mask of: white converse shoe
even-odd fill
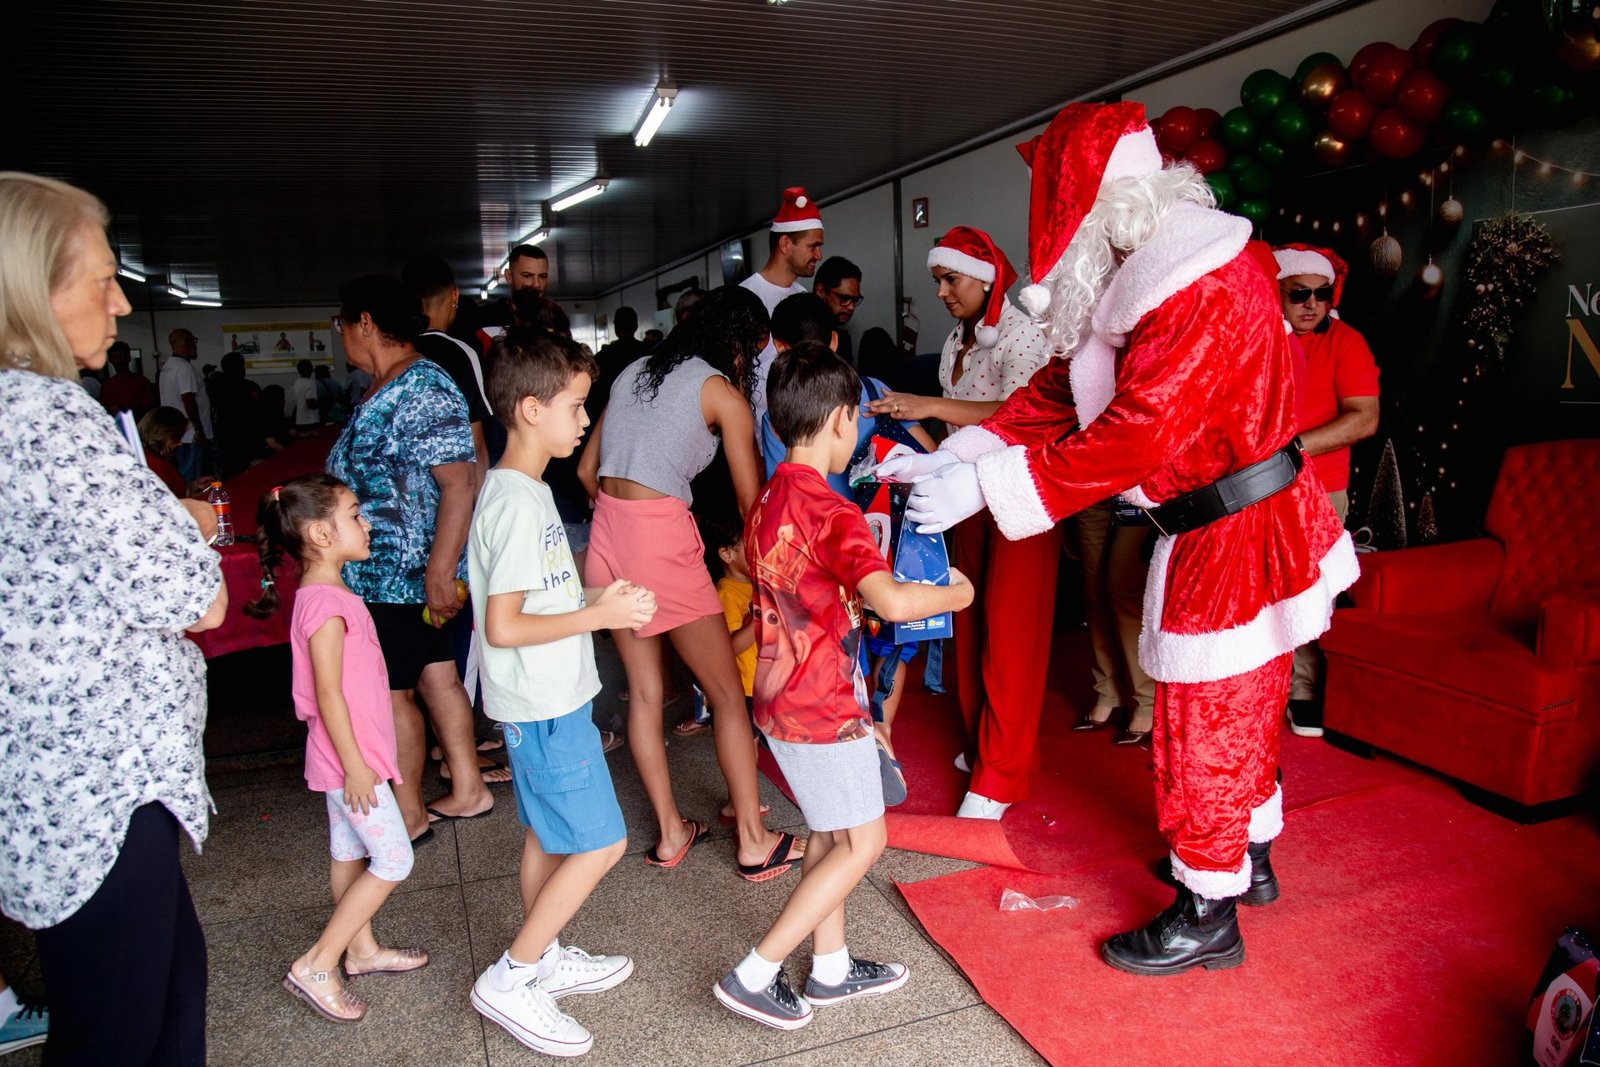
[[[540,987],[536,978],[519,981],[508,991],[498,990],[490,980],[492,967],[478,978],[471,992],[471,1002],[479,1013],[501,1026],[525,1046],[549,1055],[573,1058],[587,1053],[593,1045],[593,1036],[580,1024],[557,1008],[551,995]]]
[[[956,814],[956,817],[999,821],[1008,809],[1011,804],[998,802],[969,791],[965,796]]]
[[[552,976],[539,983],[554,1001],[573,994],[594,993],[610,989],[622,983],[633,973],[634,963],[629,957],[618,955],[594,956],[574,946],[563,945]]]

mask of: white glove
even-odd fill
[[[929,453],[909,453],[891,457],[878,465],[873,472],[875,479],[881,482],[906,483],[913,482],[961,461],[950,452],[939,450]]]
[[[923,534],[942,532],[984,509],[986,504],[977,476],[975,464],[959,462],[944,467],[936,472],[917,479],[906,510],[906,518],[917,523],[916,531]]]

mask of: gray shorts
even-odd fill
[[[875,737],[870,736],[849,742],[818,744],[797,744],[768,738],[768,744],[811,830],[828,831],[851,829],[871,822],[885,815],[883,788]]]

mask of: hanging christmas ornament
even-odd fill
[[[1444,280],[1444,274],[1442,268],[1437,265],[1430,256],[1427,263],[1422,267],[1418,274],[1418,280],[1423,289],[1423,298],[1429,300],[1436,299],[1441,292]]]
[[[1461,202],[1451,196],[1439,205],[1437,216],[1438,222],[1443,225],[1452,227],[1457,226],[1464,220],[1464,207]]]
[[[1372,266],[1377,273],[1385,277],[1392,277],[1397,274],[1402,264],[1403,254],[1399,242],[1388,234],[1386,228],[1384,233],[1372,242],[1370,249]]]

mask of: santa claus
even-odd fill
[[[1153,736],[1158,814],[1178,898],[1145,927],[1112,937],[1101,949],[1106,963],[1137,975],[1237,966],[1245,955],[1234,903],[1266,903],[1278,896],[1268,852],[1284,821],[1276,764],[1293,649],[1326,630],[1335,596],[1358,576],[1354,550],[1296,442],[1293,367],[1274,278],[1247,246],[1251,228],[1246,220],[1218,212],[1201,174],[1183,162],[1164,167],[1141,104],[1070,104],[1021,153],[1032,169],[1030,248],[1033,281],[1019,296],[1026,309],[1045,322],[1058,355],[984,423],[958,431],[935,455],[897,461],[882,474],[918,482],[908,513],[926,530],[942,530],[986,507],[1007,538],[1029,538],[1093,503],[1117,496],[1119,521],[1151,524],[1158,532],[1146,592],[1138,659],[1157,684]]]

